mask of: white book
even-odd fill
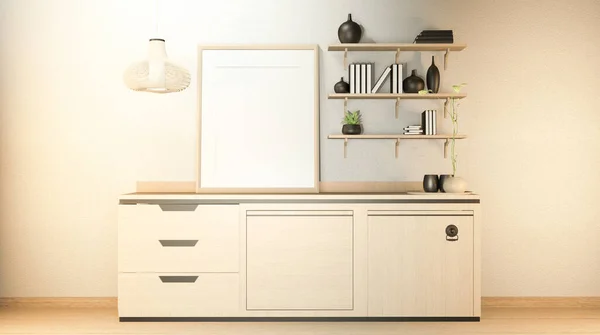
[[[367,79],[366,63],[362,63],[361,66],[361,92],[359,93],[367,93],[366,85]]]
[[[360,93],[360,64],[355,63],[355,92],[353,92],[357,94]]]
[[[371,91],[371,93],[377,93],[382,86],[385,81],[389,76],[391,72],[391,66],[387,66],[389,67],[386,67],[377,81],[375,85]]]
[[[353,63],[351,64],[349,64],[349,79],[350,93],[352,94],[356,93],[355,88],[355,64]]]
[[[396,79],[398,90],[397,94],[398,93],[403,93],[403,89],[402,85],[404,76],[405,68],[406,67],[402,65],[404,64],[397,64],[398,70],[397,72],[398,74],[396,78]]]
[[[433,135],[437,135],[437,110],[432,110],[433,122],[432,121],[433,129]]]
[[[372,63],[368,63],[367,65],[366,72],[367,72],[366,79],[366,92],[364,93],[370,93],[372,89],[372,81],[373,77],[372,72],[373,65]]]
[[[399,93],[397,81],[398,73],[398,64],[392,64],[393,70],[392,79],[393,77],[392,88],[392,92],[390,93]]]

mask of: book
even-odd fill
[[[372,88],[373,70],[372,72],[373,64],[371,63],[367,63],[366,74],[366,92],[364,93],[371,93]]]
[[[372,88],[371,93],[377,93],[385,81],[389,76],[391,71],[391,66],[389,66],[384,69],[384,70],[377,81],[374,87]]]
[[[361,63],[361,86],[360,93],[367,93],[366,86],[367,76],[366,65],[365,63]]]
[[[398,75],[398,64],[392,64],[392,75],[393,81],[392,79],[391,93],[399,93],[398,88],[398,79],[397,81]]]
[[[349,75],[349,79],[350,93],[352,94],[356,93],[355,88],[355,65],[356,64],[353,63],[349,64],[349,71],[348,69]]]
[[[453,30],[422,30],[420,34],[419,32],[419,35],[429,36],[434,35],[453,35]]]
[[[360,64],[356,63],[355,64],[355,93],[360,93]]]

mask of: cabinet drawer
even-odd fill
[[[239,207],[235,205],[162,206],[156,205],[119,205],[119,272],[239,272]]]
[[[146,273],[142,274],[122,273],[118,277],[118,311],[119,317],[193,317],[216,316],[237,316],[239,308],[239,275],[234,273],[218,274],[194,273]]]

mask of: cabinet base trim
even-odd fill
[[[479,322],[481,317],[120,317],[119,322],[297,322],[301,321],[312,322]]]

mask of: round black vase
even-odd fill
[[[433,92],[431,93],[438,93],[439,89],[440,81],[440,74],[439,70],[435,64],[434,61],[434,56],[432,56],[432,63],[430,67],[428,69],[426,76],[427,88]]]
[[[445,193],[443,186],[444,183],[447,178],[451,177],[451,175],[445,174],[439,176],[438,187],[438,188],[440,191]]]
[[[438,190],[438,176],[436,175],[425,175],[423,181],[423,187],[425,192],[437,192]]]
[[[340,81],[335,84],[334,87],[334,92],[337,93],[349,93],[349,83],[346,83],[343,79],[343,77],[341,77]]]
[[[346,135],[358,135],[362,133],[362,125],[358,124],[359,125],[344,124],[342,128],[342,133]]]
[[[412,74],[408,77],[403,80],[403,92],[406,93],[418,93],[419,91],[424,89],[425,85],[424,80],[416,75],[416,70],[412,70]]]
[[[348,20],[340,25],[338,29],[338,37],[341,43],[358,43],[362,36],[362,29],[359,24],[353,21],[352,20],[351,14],[348,14]]]

